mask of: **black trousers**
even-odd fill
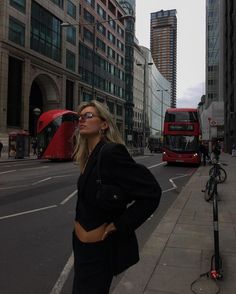
[[[74,261],[74,269],[73,294],[109,294],[109,291],[113,276],[112,272],[112,243],[109,237],[103,241],[92,243],[85,243],[81,242],[73,231],[73,239]]]

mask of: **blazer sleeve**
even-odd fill
[[[123,190],[127,196],[127,202],[131,202],[123,214],[116,218],[113,222],[118,231],[122,231],[126,232],[135,230],[150,217],[151,214],[155,211],[159,204],[162,192],[159,184],[152,173],[145,167],[135,162],[124,145],[118,144],[111,144],[112,146],[105,152],[103,161],[105,171],[112,182]]]

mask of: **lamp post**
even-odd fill
[[[143,147],[143,151],[144,153],[146,142],[146,103],[147,105],[146,96],[146,72],[147,66],[152,65],[154,64],[152,62],[148,62],[147,64],[146,58],[144,64],[140,63],[135,64],[138,66],[143,66],[143,99],[143,138],[142,143]]]
[[[132,15],[127,15],[124,15],[118,18],[111,18],[107,20],[91,22],[83,23],[71,23],[65,22],[61,23],[61,27],[67,27],[74,26],[85,25],[92,26],[93,30],[93,34],[92,55],[92,83],[91,87],[92,95],[92,99],[94,100],[96,99],[95,94],[95,58],[96,40],[96,30],[97,26],[104,23],[108,23],[113,21],[126,19],[129,18],[134,18],[134,16]]]
[[[161,92],[162,96],[161,94],[161,136],[162,138],[163,128],[163,100],[164,94],[162,93],[167,92],[168,92],[168,89],[157,89],[157,92]]]

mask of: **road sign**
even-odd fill
[[[214,120],[211,120],[210,123],[211,126],[216,126],[217,124],[218,123]]]

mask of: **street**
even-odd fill
[[[79,173],[78,167],[73,162],[52,162],[36,160],[29,161],[9,162],[0,163],[0,227],[1,233],[0,240],[1,244],[0,283],[1,294],[33,294],[71,294],[73,255],[72,257],[71,237],[76,199],[76,183]],[[154,155],[135,157],[136,161],[147,166],[158,180],[163,190],[163,195],[158,209],[153,216],[137,230],[140,248],[141,249],[183,187],[197,168],[190,166],[167,166],[161,160],[161,154]],[[119,277],[113,280],[113,290],[121,278]]]

